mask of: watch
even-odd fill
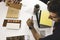
[[[30,26],[29,29],[33,29],[33,26]]]

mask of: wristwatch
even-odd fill
[[[30,26],[29,29],[33,29],[33,26]]]

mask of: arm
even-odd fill
[[[30,29],[35,39],[35,40],[39,40],[40,38],[40,36],[35,29],[35,28],[31,29]]]
[[[40,36],[37,32],[33,26],[33,20],[29,19],[27,21],[27,26],[28,24],[29,28],[31,31],[35,39],[35,40],[39,40]]]

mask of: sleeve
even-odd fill
[[[44,38],[40,38],[39,40],[44,40]]]
[[[39,40],[53,40],[53,39],[52,35],[50,35],[44,38],[40,38]]]

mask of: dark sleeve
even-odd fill
[[[44,40],[44,38],[40,38],[39,40]]]
[[[53,35],[50,35],[44,38],[40,38],[39,40],[53,40]]]
[[[47,2],[50,0],[39,0],[47,4]]]

